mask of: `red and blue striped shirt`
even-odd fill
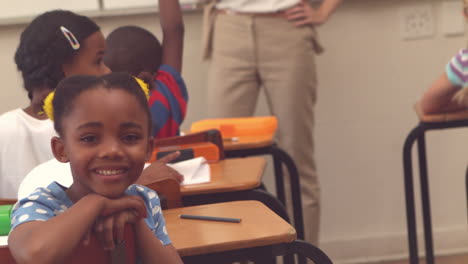
[[[180,73],[170,66],[168,65],[161,65],[155,77],[156,86],[155,90],[151,91],[149,99],[149,104],[153,127],[153,135],[155,139],[169,137],[179,135],[180,130],[180,126],[184,119],[186,114],[188,98],[188,92]]]

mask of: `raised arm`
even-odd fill
[[[181,72],[182,64],[183,51],[184,31],[184,26],[181,9],[180,8],[179,0],[159,0],[159,7],[161,26],[163,34],[163,42],[162,46],[163,50],[162,59],[162,64],[166,64],[171,66],[179,72]]]

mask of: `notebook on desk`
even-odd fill
[[[193,159],[187,160],[172,164],[166,164],[170,167],[174,169],[184,176],[184,180],[180,185],[185,185],[205,183],[210,181],[210,168],[205,158],[203,157],[199,157]]]

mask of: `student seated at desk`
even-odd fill
[[[445,68],[445,72],[439,77],[423,95],[420,103],[423,114],[434,114],[460,111],[468,108],[468,49],[461,49],[448,63]],[[468,19],[468,0],[464,0],[464,8],[463,13],[466,19]]]
[[[423,114],[435,114],[460,111],[467,109],[468,105],[468,49],[462,49],[451,59],[446,66],[445,72],[439,77],[423,95],[420,103]]]
[[[66,188],[53,181],[47,188],[40,188],[29,196],[19,201],[12,212],[12,230],[9,236],[8,244],[14,258],[20,263],[63,263],[80,243],[86,243],[87,232],[94,232],[101,241],[105,249],[114,249],[116,243],[122,241],[125,224],[133,224],[136,235],[137,256],[145,263],[182,263],[177,251],[172,245],[167,233],[157,193],[142,186],[133,184],[141,173],[146,160],[150,157],[152,151],[151,120],[145,92],[131,75],[124,73],[113,73],[102,77],[84,76],[73,76],[62,81],[54,92],[46,98],[45,110],[50,119],[54,121],[54,127],[58,135],[52,139],[52,151],[57,160],[64,163],[70,163],[73,179],[72,186]]]

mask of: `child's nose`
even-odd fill
[[[122,157],[123,156],[123,152],[121,146],[118,141],[107,141],[101,152],[101,158],[110,159],[117,159]]]

